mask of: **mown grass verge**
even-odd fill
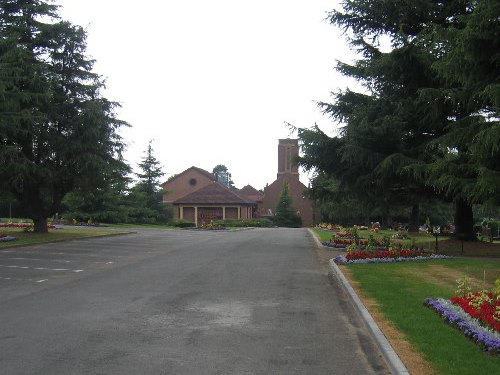
[[[5,242],[0,242],[0,250],[6,248],[17,246],[39,244],[52,242],[63,241],[81,238],[97,237],[102,236],[131,233],[131,231],[105,228],[69,228],[48,230],[50,232],[43,234],[30,232],[26,232],[22,230],[10,228],[1,228],[0,233],[6,234],[17,238],[17,241]]]
[[[378,310],[402,332],[413,347],[421,353],[426,360],[430,362],[438,374],[451,375],[486,374],[497,374],[500,368],[500,358],[487,355],[473,342],[456,329],[448,325],[434,312],[423,304],[426,297],[440,297],[449,298],[455,295],[456,279],[468,275],[472,280],[472,286],[476,289],[493,288],[494,280],[500,278],[500,260],[458,259],[447,260],[425,261],[383,264],[359,264],[340,267],[357,282],[362,294],[376,301]]]

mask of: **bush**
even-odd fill
[[[172,226],[180,228],[184,228],[195,227],[196,225],[194,222],[181,220],[178,220],[171,223],[169,224]]]
[[[259,219],[250,219],[236,220],[234,219],[218,220],[213,223],[224,227],[269,227],[273,226],[272,221],[266,218],[261,218]]]
[[[493,237],[497,237],[499,232],[500,221],[495,221],[493,220],[489,222],[487,226],[491,229],[492,235]]]

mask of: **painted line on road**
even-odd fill
[[[13,265],[1,265],[0,263],[0,267],[8,268],[21,269],[25,269],[42,270],[55,271],[59,271],[76,272],[76,273],[85,271],[82,269],[77,269],[77,270],[62,268],[56,268],[36,267],[32,267]]]
[[[0,280],[15,281],[28,281],[33,282],[40,283],[50,280],[48,279],[35,280],[33,279],[18,278],[4,277],[0,277]]]
[[[70,263],[72,262],[68,260],[52,259],[33,258],[14,257],[10,258],[6,258],[6,259],[11,260],[19,260],[38,261],[43,261],[61,263]]]

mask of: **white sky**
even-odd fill
[[[88,54],[96,60],[94,71],[106,78],[107,88],[104,94],[108,99],[122,103],[117,116],[133,126],[120,132],[128,146],[125,156],[130,165],[136,168],[151,138],[156,158],[162,163],[165,179],[194,165],[210,171],[219,163],[227,166],[237,187],[241,188],[248,183],[259,189],[276,180],[278,139],[290,136],[285,121],[302,128],[318,124],[325,131],[332,131],[336,125],[327,116],[323,116],[314,102],[330,100],[330,94],[347,85],[347,81],[334,71],[336,58],[345,61],[351,55],[339,30],[324,20],[326,13],[336,7],[337,1],[315,0],[176,0],[57,0],[62,18],[87,28],[88,36]],[[300,179],[307,184],[307,176]]]

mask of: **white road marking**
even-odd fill
[[[66,263],[70,263],[72,262],[68,260],[50,259],[32,258],[28,258],[16,257],[14,258],[8,258],[6,259],[13,260],[19,260],[38,261],[46,261],[51,262]]]
[[[54,271],[60,271],[77,272],[81,272],[84,270],[80,269],[76,270],[63,268],[57,268],[59,269],[54,268],[36,267],[32,267],[13,265],[1,265],[0,263],[0,267],[8,268],[25,269],[43,270]]]
[[[0,280],[18,281],[28,281],[32,282],[41,283],[47,281],[49,280],[47,279],[35,280],[28,278],[29,279],[23,278],[18,278],[4,277],[0,277]]]

